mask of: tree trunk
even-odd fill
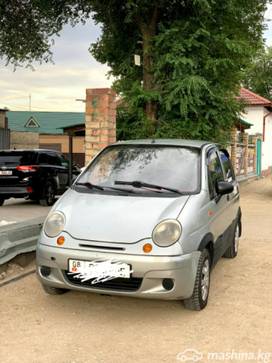
[[[157,8],[155,8],[149,24],[141,24],[140,29],[141,29],[143,42],[142,44],[143,48],[143,89],[146,91],[153,91],[155,86],[153,70],[152,69],[152,41],[156,33],[156,29],[158,12]],[[145,107],[145,112],[147,117],[150,121],[151,125],[151,134],[156,130],[158,124],[157,115],[157,103],[154,101],[147,101]]]

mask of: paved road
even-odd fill
[[[203,362],[207,362],[206,352],[223,352],[230,351],[245,352],[272,351],[272,235],[272,179],[267,179],[251,183],[243,188],[242,195],[244,233],[241,243],[239,256],[234,260],[222,259],[213,271],[210,300],[207,308],[201,312],[193,312],[185,310],[180,302],[143,300],[129,298],[102,296],[89,293],[81,293],[71,292],[65,295],[54,297],[45,295],[34,275],[28,277],[11,285],[1,288],[0,295],[0,363],[38,363],[141,362],[177,362],[176,354],[192,347],[204,354]],[[258,360],[242,360],[250,363]],[[240,359],[233,359],[232,362],[240,362]],[[221,359],[214,359],[218,363]]]
[[[12,198],[6,201],[5,201],[4,205],[0,207],[0,222],[4,220],[5,221],[13,221],[17,222],[22,221],[29,219],[47,215],[50,209],[50,208],[41,206],[36,202],[32,201],[28,201],[24,199],[16,199]]]

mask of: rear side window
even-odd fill
[[[61,165],[61,161],[60,157],[56,154],[52,153],[43,153],[39,154],[39,164],[54,165],[60,166]]]
[[[0,166],[9,166],[11,167],[21,165],[31,165],[36,163],[36,155],[34,152],[24,151],[3,151],[1,152],[0,153]]]
[[[220,150],[219,154],[223,167],[227,181],[231,182],[235,180],[235,176],[231,161],[226,151]]]
[[[224,176],[220,160],[219,159],[218,155],[215,150],[213,150],[208,154],[207,159],[208,175],[208,179],[210,195],[212,199],[217,195],[216,189],[216,185],[218,181],[224,181]]]

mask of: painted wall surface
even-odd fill
[[[265,124],[265,140],[262,144],[262,170],[265,170],[272,166],[272,117],[270,116],[269,115],[266,119]]]
[[[250,106],[245,109],[245,113],[242,114],[242,118],[246,121],[252,124],[251,128],[246,131],[251,135],[259,134],[263,134],[263,117],[270,112],[264,107],[262,106]],[[272,116],[267,116],[265,124],[266,124],[265,129],[265,139],[262,145],[262,170],[266,170],[272,166]]]
[[[34,149],[39,148],[39,136],[37,133],[29,132],[11,131],[10,138],[10,145],[11,149]]]
[[[50,135],[40,134],[39,137],[39,143],[42,144],[60,144],[61,146],[61,152],[66,153],[70,152],[69,151],[69,137],[66,135]],[[73,152],[76,153],[85,153],[85,140],[84,136],[76,136],[74,137],[73,138]]]

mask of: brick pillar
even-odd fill
[[[0,108],[0,128],[6,128],[6,112],[5,110],[1,110]]]
[[[237,145],[237,129],[235,128],[233,128],[231,132],[231,159],[233,167],[236,173],[237,165],[236,165],[237,163],[236,153]]]
[[[242,136],[242,141],[244,149],[244,175],[247,176],[248,170],[248,138],[249,138],[247,133],[243,133]]]
[[[116,111],[115,92],[109,88],[101,88],[97,89],[86,89],[86,98],[85,121],[86,126],[85,147],[85,162],[87,163],[102,149],[108,145],[116,141]]]

